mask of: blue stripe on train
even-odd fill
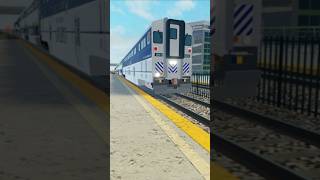
[[[183,68],[183,73],[189,73],[190,66],[189,63],[184,63]]]
[[[156,70],[161,73],[163,72],[163,62],[159,62],[155,63]]]
[[[245,35],[251,35],[253,31],[253,11],[254,5],[242,4],[235,9],[234,14],[234,35],[239,36],[245,33]]]
[[[177,73],[177,65],[173,66],[170,65],[168,68],[169,73]]]

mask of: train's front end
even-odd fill
[[[184,78],[185,73],[183,72],[185,53],[185,22],[180,20],[169,19],[165,18],[160,23],[155,22],[152,27],[153,35],[153,47],[152,51],[153,67],[154,74],[153,85],[153,89],[156,94],[167,94],[181,92],[189,90],[191,87],[190,78]],[[189,73],[191,74],[191,69],[189,69]],[[191,66],[191,64],[188,65]]]
[[[261,73],[257,66],[259,45],[260,45],[261,9],[261,0],[235,0],[225,1],[213,0],[213,11],[212,24],[213,29],[212,44],[214,48],[213,52],[214,56],[213,78],[214,80],[214,98],[219,99],[245,97],[252,97],[257,95],[257,88],[260,78]]]

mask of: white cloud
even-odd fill
[[[132,0],[131,0],[127,0],[126,3],[127,6],[130,12],[139,16],[147,20],[152,21],[155,19],[153,15],[152,14],[152,10],[151,12],[153,2],[151,1]]]
[[[119,14],[124,15],[125,13],[121,8],[117,6],[112,3],[110,3],[110,7],[111,11]]]
[[[113,33],[116,34],[121,34],[121,35],[125,34],[125,28],[123,26],[119,25],[116,26],[110,29],[110,33],[113,34]]]
[[[174,3],[173,7],[167,10],[167,16],[170,18],[177,17],[181,17],[185,11],[189,11],[193,9],[195,6],[195,2],[192,0],[178,0],[178,1]]]
[[[110,45],[110,59],[111,63],[119,63],[122,59],[132,47],[138,38],[136,37],[131,37],[125,36],[126,31],[124,27],[119,25],[112,28],[111,27]]]

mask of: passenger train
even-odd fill
[[[192,28],[182,20],[177,20],[165,18],[154,21],[144,34],[123,59],[117,69],[118,72],[126,78],[126,79],[139,86],[148,88],[157,94],[162,94],[188,91],[191,87],[191,83],[190,78],[192,74]]]
[[[66,65],[95,81],[106,83],[109,58],[109,7],[107,7],[107,0],[34,0],[31,5],[22,12],[15,24],[15,29],[18,36],[34,45],[47,50],[49,54],[55,57]]]

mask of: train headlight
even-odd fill
[[[175,66],[177,64],[177,60],[169,60],[169,64],[172,66]]]
[[[157,72],[153,75],[157,78],[161,76],[162,75],[158,72]]]

